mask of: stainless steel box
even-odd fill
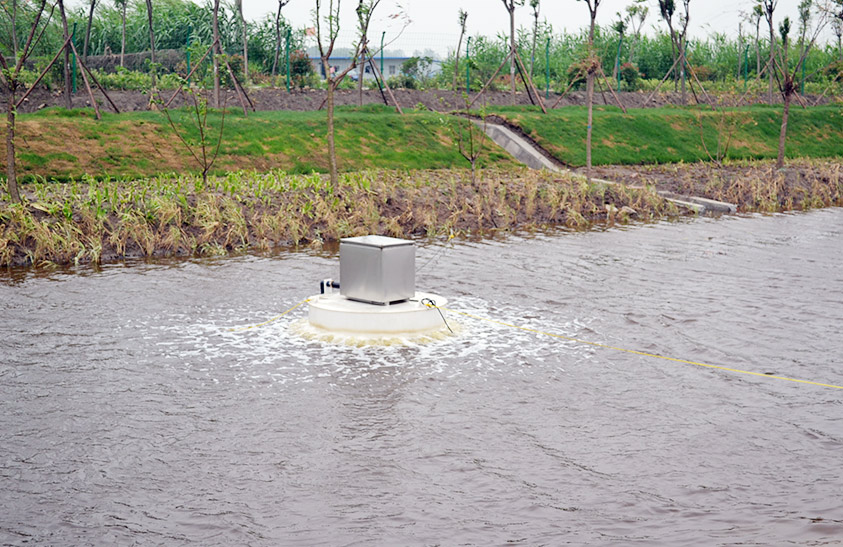
[[[369,303],[386,304],[408,300],[415,295],[415,247],[413,241],[382,236],[371,235],[367,236],[340,239],[340,293],[350,299]]]

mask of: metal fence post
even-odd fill
[[[381,40],[380,51],[380,72],[382,79],[383,77],[384,63],[384,48],[385,30],[382,34]]]
[[[619,40],[618,50],[616,58],[617,83],[617,91],[620,92],[621,90],[621,71],[620,58],[623,40],[623,36],[621,33]]]
[[[748,67],[749,63],[748,52],[750,46],[748,44],[745,49],[744,56],[744,81],[745,85],[744,88],[744,92],[746,92],[748,85]]]
[[[291,55],[290,48],[291,32],[291,28],[288,28],[286,38],[286,89],[288,93],[291,91]]]
[[[546,43],[546,99],[549,99],[550,75],[550,67],[549,63],[550,57],[549,53],[550,47],[550,37],[548,37]]]

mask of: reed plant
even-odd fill
[[[264,252],[293,246],[320,245],[345,237],[374,233],[413,238],[455,234],[478,234],[493,230],[517,230],[559,225],[580,227],[608,219],[605,203],[634,208],[641,217],[661,217],[676,212],[650,190],[632,190],[585,183],[569,176],[521,169],[479,170],[474,181],[470,170],[460,170],[399,171],[377,170],[342,174],[335,187],[324,174],[293,175],[280,171],[265,172],[243,171],[203,180],[201,175],[171,175],[148,179],[72,179],[63,184],[40,179],[24,186],[24,201],[21,205],[0,200],[0,265],[97,263],[128,258],[211,255],[248,251]]]

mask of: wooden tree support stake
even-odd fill
[[[214,41],[208,48],[197,63],[195,63],[193,67],[184,80],[188,81],[201,64],[211,51],[216,44]],[[168,101],[164,104],[164,108],[168,108],[172,102],[178,94],[182,89],[184,84],[182,82],[178,87]]]
[[[71,41],[71,37],[68,37],[62,46],[51,61],[42,72],[36,80],[16,104],[15,107],[18,108],[28,96],[36,87],[58,59],[58,58]],[[8,68],[3,57],[3,68],[8,70]]]
[[[94,96],[84,68],[81,72],[83,79],[83,81],[89,94],[90,100],[95,111],[95,115],[97,120],[101,120],[101,115]],[[73,51],[82,66],[82,61],[71,39],[70,44]]]
[[[609,85],[607,76],[603,70],[602,67],[598,67],[605,86],[608,88],[616,102],[623,112],[625,114],[627,114],[627,109],[623,104],[620,98],[616,93],[614,89]]]
[[[246,102],[247,100],[253,112],[255,110],[254,105],[249,98],[245,90],[240,83],[230,65],[227,59],[224,59],[225,65],[228,72],[234,83],[235,90],[244,112],[244,116],[248,115]]]
[[[677,65],[680,59],[677,59],[654,90],[644,103],[642,107],[645,107],[656,94],[664,83],[665,83],[668,78],[673,72]]]
[[[562,94],[561,94],[550,108],[555,109],[561,101],[573,87],[576,83],[576,79],[575,79],[571,82],[570,82],[568,86]]]
[[[517,63],[519,66],[519,73],[520,71],[529,95],[531,89],[537,100],[540,107],[544,114],[547,114],[547,110],[542,99],[537,90],[531,77],[529,76],[517,50],[513,49],[512,53],[514,53]],[[528,81],[529,83],[529,87],[527,87]]]

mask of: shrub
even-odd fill
[[[621,79],[628,91],[637,91],[641,86],[641,76],[636,66],[631,63],[624,63],[620,68]]]

